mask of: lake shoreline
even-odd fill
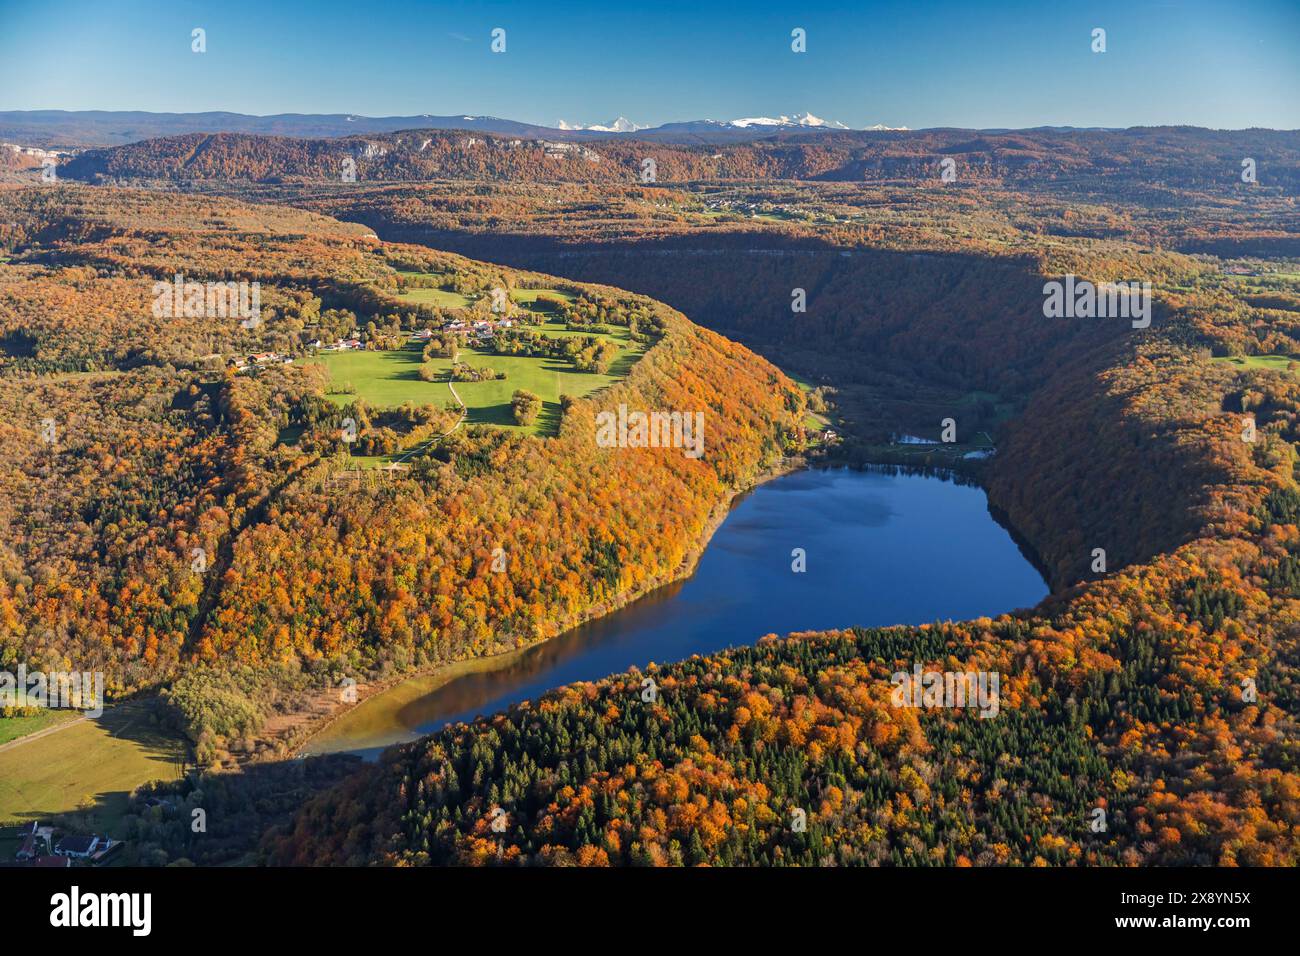
[[[312,752],[310,747],[340,721],[374,699],[412,681],[433,679],[426,693],[467,675],[499,669],[521,654],[633,604],[656,591],[690,578],[722,524],[745,497],[768,482],[806,470],[834,470],[927,473],[988,489],[969,471],[886,462],[843,461],[830,457],[812,458],[803,455],[783,458],[761,471],[750,484],[734,490],[711,509],[694,546],[688,551],[675,570],[610,601],[597,604],[561,622],[554,633],[540,641],[491,653],[392,673],[356,684],[354,702],[341,701],[338,687],[323,687],[306,698],[300,711],[273,716],[256,737],[279,753],[279,760],[325,755]],[[995,522],[1006,530],[1029,561],[1051,586],[1050,577],[1004,514],[990,504],[990,512]],[[248,756],[237,760],[236,773],[267,758]],[[11,746],[34,739],[39,733],[15,738]]]
[[[763,484],[810,467],[809,458],[801,455],[783,458],[764,469],[745,487],[736,489],[710,511],[698,540],[671,574],[657,578],[613,600],[597,604],[564,620],[551,636],[524,646],[425,667],[419,667],[364,684],[356,684],[356,702],[336,705],[328,715],[309,723],[305,735],[288,742],[287,758],[317,756],[307,751],[330,727],[374,698],[410,681],[426,678],[446,676],[446,683],[466,674],[495,669],[521,653],[615,612],[658,590],[690,577],[717,531],[741,499]],[[314,699],[313,704],[322,703],[325,696],[337,696],[337,690],[331,687]]]
[[[254,736],[257,746],[251,751],[235,755],[233,763],[219,772],[241,773],[263,762],[303,758],[317,755],[308,752],[311,744],[337,722],[375,698],[415,679],[442,678],[437,686],[470,673],[495,669],[511,658],[627,606],[654,591],[690,577],[714,535],[738,502],[760,485],[808,467],[807,456],[783,457],[758,473],[751,483],[724,496],[708,514],[696,544],[688,551],[675,570],[614,600],[592,606],[562,623],[553,635],[520,647],[397,672],[357,683],[355,702],[342,702],[339,687],[322,687],[302,697],[296,710],[272,715]],[[51,729],[64,729],[77,723],[73,721],[55,728],[41,728],[7,741],[4,750],[17,749],[46,737]],[[156,697],[156,689],[115,702],[114,707]],[[192,743],[183,734],[167,732],[177,744],[192,756]],[[139,778],[133,786],[143,786],[161,777]]]
[[[638,625],[621,621],[608,632],[599,631],[600,621],[657,591],[684,585],[688,595],[700,570],[701,559],[723,524],[761,485],[801,472],[817,474],[872,473],[906,481],[909,477],[925,477],[978,491],[985,506],[978,509],[985,522],[1000,529],[1022,566],[1029,568],[1041,590],[1021,604],[995,604],[997,614],[1033,606],[1051,594],[1049,581],[1027,556],[1003,521],[996,519],[987,505],[987,490],[968,473],[887,463],[877,464],[801,459],[789,459],[763,472],[751,486],[738,490],[712,510],[698,543],[683,560],[675,576],[628,594],[615,604],[590,610],[577,625],[563,629],[552,637],[518,648],[411,672],[371,688],[352,706],[342,709],[317,726],[297,751],[307,756],[350,751],[369,760],[398,743],[421,738],[443,726],[471,719],[479,706],[483,715],[507,709],[523,700],[535,700],[556,688],[590,679],[589,674],[550,674],[554,685],[539,680],[517,686],[518,698],[483,696],[476,698],[464,687],[504,687],[517,679],[506,674],[519,674],[526,683],[528,674],[546,674],[546,669],[530,671],[538,659],[564,660],[576,647],[585,645],[584,625],[597,624],[596,648],[611,635],[638,634]],[[693,653],[671,639],[662,644],[657,641],[639,649],[636,656],[605,661],[611,674],[654,661],[678,661]],[[874,626],[916,623],[929,617],[912,621],[904,609],[900,614],[876,622],[869,615],[817,627]],[[430,722],[417,716],[428,699],[454,700],[468,692],[462,706],[447,707]],[[406,689],[387,698],[377,710],[355,713],[382,695],[404,684]],[[796,621],[787,619],[767,630],[783,634],[801,630]],[[967,603],[952,618],[964,620],[987,612]],[[765,632],[761,626],[746,635],[733,634],[735,644],[749,643]],[[670,602],[681,599],[673,589],[663,597]],[[628,622],[647,620],[635,612]],[[460,690],[446,686],[465,679]],[[559,644],[553,653],[541,649],[552,644]],[[393,721],[395,713],[413,715]],[[347,726],[338,729],[338,722],[347,719]],[[684,634],[674,625],[671,634]],[[695,653],[713,653],[708,647]],[[403,729],[413,736],[399,737]]]

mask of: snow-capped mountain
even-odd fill
[[[745,117],[729,120],[695,120],[671,122],[647,128],[621,116],[609,122],[584,126],[560,122],[556,128],[489,116],[468,114],[370,117],[359,114],[283,114],[260,116],[222,112],[192,113],[163,113],[92,111],[0,111],[0,140],[39,146],[58,146],[73,142],[85,146],[119,145],[144,139],[196,132],[311,137],[354,136],[412,130],[444,129],[480,132],[526,138],[576,142],[621,137],[676,143],[720,143],[745,142],[768,137],[819,137],[853,131],[844,124],[808,114]],[[876,125],[867,131],[904,133],[908,128]]]
[[[626,133],[636,132],[646,128],[635,123],[624,117],[620,116],[607,124],[594,124],[590,125],[570,124],[562,119],[558,121],[557,129],[568,131],[580,131]]]
[[[848,130],[848,126],[837,121],[823,119],[807,112],[801,112],[793,115],[746,117],[721,121],[709,119],[666,124],[661,127],[641,126],[621,117],[606,124],[580,125],[560,120],[556,128],[566,132],[632,133],[666,129],[679,129],[692,128],[701,129],[752,130],[758,132],[765,130],[800,129]]]
[[[724,125],[740,128],[748,128],[753,126],[768,127],[786,127],[793,126],[809,128],[818,128],[846,130],[850,128],[842,123],[832,120],[825,120],[807,112],[802,112],[789,116],[781,115],[777,117],[754,117],[735,119],[726,121]]]

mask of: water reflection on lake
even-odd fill
[[[439,675],[413,679],[367,701],[337,721],[315,740],[307,752],[350,751],[373,757],[385,746],[432,732],[449,722],[494,712],[569,682],[595,679],[651,662],[665,663],[754,641],[766,633],[972,618],[1032,606],[1047,594],[1047,585],[1004,528],[991,517],[983,490],[938,476],[840,469],[804,471],[773,480],[743,497],[714,536],[691,578],[657,591],[619,611],[532,648],[489,662],[477,661]],[[804,549],[806,572],[792,572],[795,548]]]

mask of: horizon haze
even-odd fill
[[[480,5],[397,3],[382,17],[365,16],[343,2],[189,4],[183,7],[147,0],[130,17],[82,0],[32,4],[0,1],[0,109],[143,110],[156,112],[349,113],[366,116],[447,115],[499,116],[538,126],[605,124],[621,116],[640,126],[809,112],[854,128],[884,127],[997,129],[1190,125],[1212,128],[1300,128],[1300,6],[1281,0],[1262,0],[1249,6],[1208,0],[1092,4],[1086,11],[1014,1],[976,10],[960,2],[825,4],[794,11],[773,3],[755,3],[742,15],[676,2],[661,6],[655,19],[582,1],[568,17],[549,16],[518,2]],[[193,51],[193,30],[204,30],[204,51]]]

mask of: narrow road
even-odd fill
[[[69,720],[63,721],[55,725],[14,739],[0,745],[0,752],[7,750],[52,734],[76,725],[82,721],[89,719],[86,715]]]

